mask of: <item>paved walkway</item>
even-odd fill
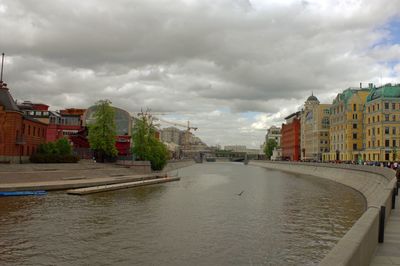
[[[371,263],[372,266],[400,265],[400,193],[396,200],[396,209],[392,210],[389,221],[386,225],[384,239],[384,243],[379,244],[374,257]]]
[[[135,169],[128,168],[111,164],[98,164],[91,162],[84,161],[76,164],[42,164],[0,165],[0,191],[35,190],[41,189],[46,190],[56,190],[90,186],[91,185],[102,185],[136,181],[156,175],[152,174],[138,173]]]

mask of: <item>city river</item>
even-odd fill
[[[54,192],[42,197],[16,197],[0,198],[0,265],[236,265],[314,265],[318,263],[361,215],[365,207],[362,196],[350,188],[319,178],[297,175],[234,163],[204,163],[171,172],[182,177],[181,181],[158,185],[82,196],[73,196],[60,192]]]

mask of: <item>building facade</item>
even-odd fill
[[[346,161],[356,161],[360,158],[363,147],[363,122],[364,106],[369,92],[369,88],[349,88],[338,94],[336,98],[334,99],[330,109],[330,128],[329,132],[330,140],[330,153],[324,153],[323,158],[326,161],[333,161],[337,160]]]
[[[274,139],[277,143],[278,148],[281,144],[281,128],[275,126],[271,126],[267,131],[267,133],[265,137],[265,143],[269,142],[267,140]]]
[[[306,101],[302,110],[301,115],[301,159],[304,160],[321,161],[323,153],[329,152],[329,124],[330,108],[331,104],[320,104],[319,100],[312,94]]]
[[[282,134],[281,141],[282,155],[282,159],[287,160],[296,161],[300,160],[300,143],[301,125],[300,121],[301,117],[301,112],[297,112],[292,114],[285,118],[286,121],[285,124],[282,124],[282,131],[281,129]]]
[[[395,161],[399,159],[398,148],[400,141],[400,84],[394,85],[388,84],[377,88],[370,86],[371,90],[366,100],[364,112],[365,112],[364,119],[364,150],[362,154],[364,161]]]
[[[175,127],[166,127],[168,128],[163,128],[161,131],[161,140],[164,142],[169,143],[173,143],[177,145],[181,145],[182,144],[183,132],[177,128]]]
[[[5,83],[0,80],[0,162],[20,163],[28,161],[30,156],[37,150],[38,146],[46,141],[46,135],[47,125],[44,123],[35,119],[25,115],[18,107],[11,95]]]

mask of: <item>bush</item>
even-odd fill
[[[51,142],[39,145],[37,152],[30,157],[30,161],[33,163],[76,163],[79,161],[79,157],[72,154],[71,146],[66,138],[62,138],[55,142]]]
[[[53,155],[49,154],[41,154],[37,153],[32,155],[31,154],[30,161],[33,163],[76,163],[79,161],[79,157],[78,156],[69,154],[70,155],[61,155],[57,154]]]

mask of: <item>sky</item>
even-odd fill
[[[400,0],[217,0],[87,0],[83,1],[25,0],[0,0],[0,51],[6,54],[4,77],[15,100],[47,103],[52,110],[72,107],[87,108],[102,99],[110,99],[113,104],[134,114],[143,109],[150,109],[164,120],[185,123],[188,119],[198,130],[194,133],[209,145],[246,145],[250,148],[257,148],[263,143],[267,128],[273,125],[280,126],[286,116],[300,109],[307,97],[313,93],[323,103],[330,103],[337,93],[349,87],[359,87],[360,82],[366,85],[371,82],[377,85],[400,82]]]

